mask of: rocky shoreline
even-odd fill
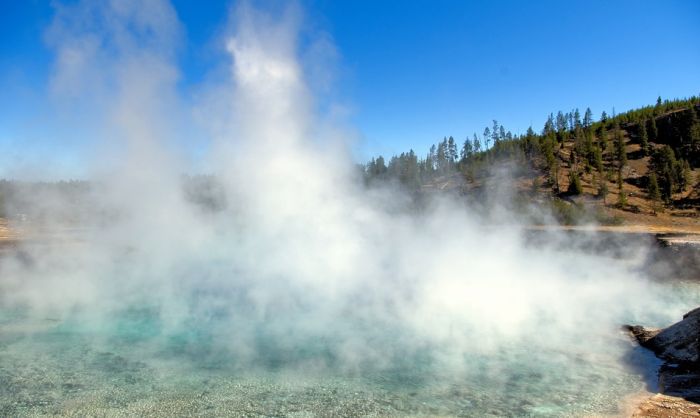
[[[658,381],[659,393],[649,398],[640,405],[632,416],[641,418],[646,417],[652,418],[661,417],[669,418],[699,416],[700,412],[700,308],[696,308],[684,315],[682,320],[666,328],[661,329],[647,328],[637,325],[630,325],[624,326],[638,342],[642,346],[654,352],[664,363],[660,368],[658,374]]]

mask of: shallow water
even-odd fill
[[[107,320],[87,321],[79,314],[61,319],[39,318],[17,309],[2,311],[0,318],[0,416],[178,416],[531,416],[535,417],[617,414],[620,400],[626,395],[640,391],[653,379],[654,359],[617,329],[595,330],[596,323],[554,339],[540,331],[491,344],[488,349],[456,350],[427,342],[409,347],[401,342],[412,337],[402,330],[367,331],[362,342],[378,346],[388,354],[380,359],[365,358],[351,364],[338,358],[334,332],[293,338],[286,345],[270,320],[258,323],[251,352],[230,349],[237,335],[218,326],[232,319],[226,315],[210,322],[168,329],[160,313],[152,309],[130,309],[112,313]],[[675,283],[658,285],[659,299],[667,302],[672,309],[621,318],[620,323],[628,322],[663,325],[669,321],[668,313],[677,312],[678,317],[699,299],[697,285]]]

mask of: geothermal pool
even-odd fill
[[[326,332],[295,335],[295,329],[280,330],[284,323],[274,319],[246,317],[254,331],[245,330],[246,349],[230,349],[237,344],[236,318],[242,311],[213,313],[207,320],[171,327],[161,311],[155,308],[131,307],[91,321],[82,312],[59,319],[39,316],[18,308],[3,310],[0,319],[0,416],[286,416],[531,416],[535,417],[611,415],[618,413],[622,398],[643,390],[653,379],[654,359],[617,329],[597,329],[595,322],[584,328],[571,329],[556,337],[547,334],[546,325],[516,337],[486,345],[473,341],[482,350],[459,350],[426,342],[411,345],[412,332],[394,327],[368,327],[352,315]],[[619,317],[619,323],[668,324],[697,303],[700,292],[696,284],[678,282],[652,285],[652,289],[667,309],[642,314],[632,309]],[[340,346],[334,339],[353,331],[361,342],[379,349],[385,356],[349,361],[337,354]]]

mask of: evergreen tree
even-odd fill
[[[624,185],[621,168],[617,174],[618,197],[618,206],[622,207],[626,206],[627,202],[627,197],[626,193],[624,189]]]
[[[493,127],[491,133],[493,144],[494,149],[497,150],[498,148],[500,135],[499,137],[499,126],[497,121],[493,119]]]
[[[603,174],[603,163],[602,152],[600,146],[596,145],[595,144],[593,155],[594,155],[594,159],[592,162],[592,164],[601,175]]]
[[[554,156],[553,161],[554,166],[553,168],[554,182],[556,189],[556,193],[561,193],[561,191],[559,179],[560,163],[559,156],[559,149],[557,148],[556,147],[553,151]],[[558,144],[553,144],[553,148],[558,146],[556,145]],[[551,168],[550,171],[552,171]]]
[[[561,142],[565,140],[566,138],[567,121],[567,117],[560,111],[558,111],[556,119],[556,124],[557,140]]]
[[[590,108],[587,108],[584,115],[583,124],[586,129],[590,128],[593,122],[593,117],[592,112]]]
[[[458,156],[456,143],[453,137],[451,135],[448,140],[447,147],[448,166],[450,166],[450,167],[454,165],[456,161]]]
[[[599,174],[598,193],[598,197],[603,199],[603,203],[606,204],[606,198],[609,191],[608,189],[607,182],[602,172]]]
[[[591,130],[586,130],[584,133],[584,139],[585,137],[583,153],[586,157],[587,165],[591,165],[595,166],[595,148],[593,140],[593,134]]]
[[[475,132],[473,140],[473,148],[475,153],[479,154],[481,151],[481,143],[476,134]]]
[[[604,125],[601,124],[598,128],[597,130],[598,142],[598,147],[601,149],[601,155],[603,151],[609,151],[608,141],[608,137],[607,132]]]
[[[685,190],[691,183],[691,178],[692,172],[689,165],[688,161],[681,159],[677,163],[675,167],[677,181],[678,183],[678,191],[681,192]]]
[[[537,147],[534,130],[533,131],[532,126],[529,126],[524,139],[523,149],[525,154],[528,158],[532,157]]]
[[[382,175],[387,172],[387,168],[383,156],[379,155],[376,160],[376,173]]]
[[[543,130],[543,136],[548,136],[554,134],[555,130],[554,119],[553,114],[550,113],[546,122],[545,123]]]
[[[578,174],[575,170],[571,170],[569,176],[570,184],[569,182],[568,193],[573,195],[577,195],[581,194],[583,190],[580,178]]]
[[[399,181],[411,190],[416,190],[420,188],[419,170],[417,157],[414,151],[411,148],[407,154],[402,153],[400,160],[400,170]]]
[[[626,206],[628,202],[627,200],[627,196],[626,192],[622,189],[619,190],[618,199],[618,206],[622,208]]]
[[[700,162],[700,123],[696,112],[692,104],[689,109],[684,112],[684,116],[681,128],[681,155],[687,159],[693,161],[697,164]]]
[[[618,191],[620,191],[620,193],[623,189],[623,185],[624,185],[622,174],[621,171],[618,170],[617,177],[617,183]]]
[[[649,144],[647,132],[646,127],[646,120],[639,123],[638,129],[638,133],[640,141],[641,152],[643,156],[648,155],[649,151]]]
[[[466,163],[467,160],[472,157],[473,151],[473,144],[471,140],[467,137],[464,142],[463,145],[461,152],[461,160],[462,164]],[[474,139],[476,139],[476,135],[475,133]]]
[[[438,144],[436,157],[437,163],[437,169],[440,175],[445,174],[448,170],[448,157],[447,142],[447,138],[444,138],[443,141]]]
[[[657,177],[662,199],[667,202],[670,202],[672,195],[678,188],[679,181],[677,177],[678,173],[678,162],[675,157],[673,149],[667,145],[655,151],[652,157],[651,166]]]
[[[483,134],[483,138],[486,142],[486,150],[487,152],[490,148],[491,132],[489,128],[487,127],[486,127]]]
[[[568,113],[567,112],[566,116],[568,123],[568,130],[570,131],[574,131],[576,125],[575,124],[575,118],[574,111],[572,111]]]
[[[555,160],[553,139],[545,137],[543,149],[544,149],[544,155],[546,160],[547,166],[551,173],[553,173],[554,169]]]
[[[619,163],[618,169],[621,170],[627,163],[627,156],[625,146],[624,137],[618,123],[616,123],[614,128],[615,136],[616,156]]]
[[[657,211],[657,203],[661,198],[659,187],[657,179],[656,174],[652,171],[649,176],[649,181],[647,191],[648,198],[652,201],[652,210],[655,215]]]
[[[656,119],[657,118],[653,117],[648,121],[648,130],[649,140],[652,142],[658,142],[658,130],[656,124]]]

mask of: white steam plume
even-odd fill
[[[282,354],[322,342],[344,369],[353,370],[364,365],[386,366],[402,356],[431,346],[435,359],[469,369],[462,361],[464,354],[487,353],[525,339],[536,347],[587,350],[572,343],[582,328],[593,329],[591,339],[614,332],[621,320],[666,311],[655,303],[648,284],[629,269],[631,263],[604,256],[557,249],[550,245],[532,248],[518,227],[500,228],[484,226],[481,218],[450,198],[437,198],[420,214],[401,207],[408,197],[390,188],[368,190],[359,182],[341,136],[327,137],[304,75],[297,36],[302,20],[297,10],[291,8],[278,22],[244,4],[236,10],[232,35],[225,44],[231,56],[231,78],[220,86],[229,102],[201,105],[198,120],[210,121],[216,136],[207,159],[226,203],[225,208],[210,214],[185,198],[182,175],[191,169],[182,155],[181,121],[191,117],[178,90],[177,46],[183,33],[173,8],[167,1],[84,3],[60,9],[48,36],[57,56],[53,91],[97,113],[96,137],[108,139],[96,147],[94,201],[100,212],[81,244],[60,247],[24,247],[23,255],[2,263],[2,304],[28,307],[43,315],[78,316],[86,323],[102,324],[121,310],[136,306],[154,309],[166,335],[200,327],[213,335],[210,344],[244,362],[256,362],[261,355],[258,340],[261,333]],[[552,236],[550,242],[567,241],[568,237]]]

